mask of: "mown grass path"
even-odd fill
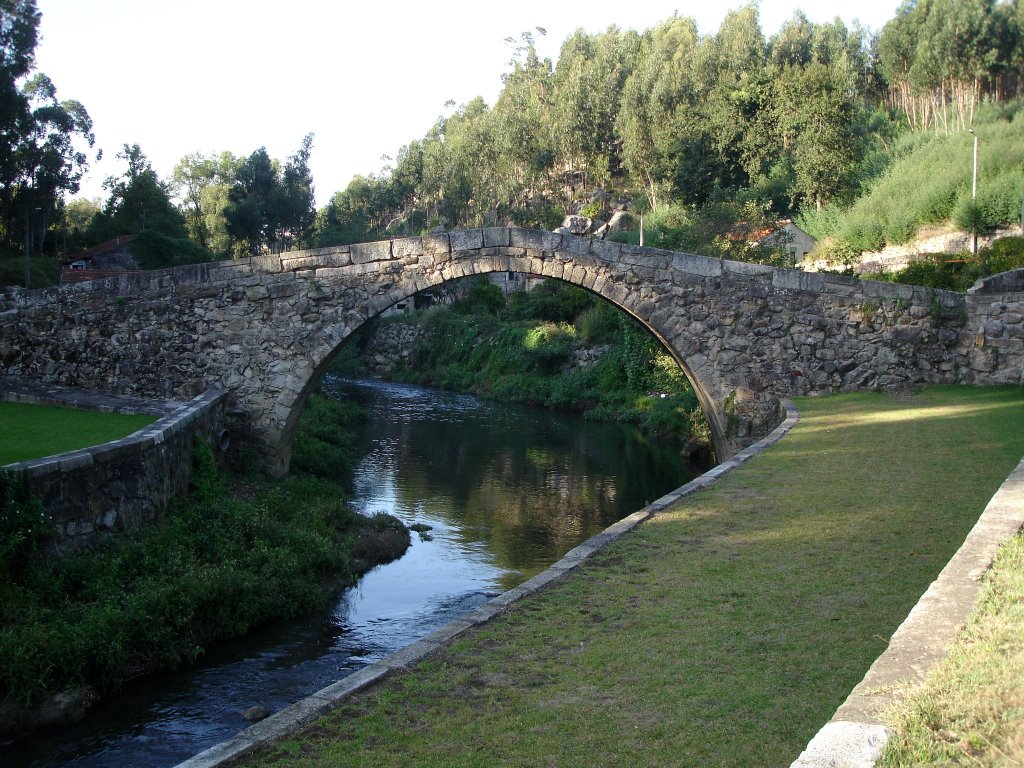
[[[501,618],[467,633],[410,671],[353,697],[312,728],[243,763],[264,766],[787,766],[858,682],[900,622],[965,537],[992,494],[1024,453],[1024,390],[941,387],[912,395],[860,394],[800,400],[801,422],[781,442],[698,494],[692,495],[599,553],[563,581],[521,602]]]
[[[127,436],[157,420],[157,416],[142,414],[123,414],[30,403],[0,402],[0,466],[10,463],[24,461],[100,444]]]

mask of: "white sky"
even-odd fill
[[[93,164],[80,194],[103,198],[102,180],[123,170],[115,156],[124,143],[138,143],[161,178],[167,179],[178,160],[188,152],[249,154],[261,146],[282,161],[297,150],[307,131],[316,134],[311,162],[318,203],[322,206],[355,175],[379,172],[384,154],[394,156],[401,146],[424,136],[450,99],[461,105],[480,95],[493,105],[512,51],[502,40],[542,25],[548,34],[537,41],[540,54],[555,59],[562,42],[579,26],[594,34],[614,23],[623,29],[645,30],[675,13],[695,17],[702,32],[715,33],[728,9],[743,6],[742,1],[646,0],[639,2],[592,0],[577,4],[547,0],[515,0],[491,3],[307,0],[269,2],[257,0],[37,0],[42,19],[36,66],[54,81],[60,98],[80,100],[91,115],[103,162]],[[761,28],[769,36],[800,7],[816,23],[840,17],[849,24],[856,18],[876,32],[895,14],[901,0],[761,0]]]

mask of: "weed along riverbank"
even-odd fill
[[[415,664],[351,696],[313,725],[235,763],[244,766],[475,766],[484,762],[513,766],[787,765],[795,759],[884,649],[893,632],[963,540],[989,499],[1024,454],[1024,392],[1019,388],[938,387],[908,394],[866,393],[799,400],[801,420],[783,440],[710,486],[671,505],[543,589],[483,625],[471,627]]]
[[[696,395],[677,363],[641,324],[611,304],[582,289],[554,280],[545,280],[532,290],[505,294],[486,278],[460,282],[456,301],[406,315],[393,316],[367,326],[343,352],[335,369],[346,375],[363,372],[397,381],[468,393],[493,401],[522,403],[578,413],[588,420],[633,423],[649,436],[679,446],[683,453],[706,462],[710,457],[710,431]]]

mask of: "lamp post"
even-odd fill
[[[970,126],[969,131],[973,137],[973,159],[972,182],[972,207],[976,199],[977,187],[978,159],[978,137],[973,128]],[[977,257],[977,222],[975,222],[973,236],[973,246],[972,251],[974,256]],[[973,215],[977,216],[976,210]]]

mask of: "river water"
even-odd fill
[[[703,471],[680,462],[678,451],[648,439],[627,425],[587,422],[575,416],[493,402],[440,391],[376,381],[344,381],[327,376],[322,387],[329,396],[354,398],[371,414],[360,444],[361,458],[352,481],[355,506],[364,513],[387,511],[409,524],[429,525],[400,560],[374,569],[325,611],[263,628],[243,638],[214,646],[196,667],[139,679],[104,701],[82,723],[42,732],[0,747],[0,766],[171,767],[247,726],[239,712],[256,704],[275,711],[402,647],[539,572],[577,544]]]

